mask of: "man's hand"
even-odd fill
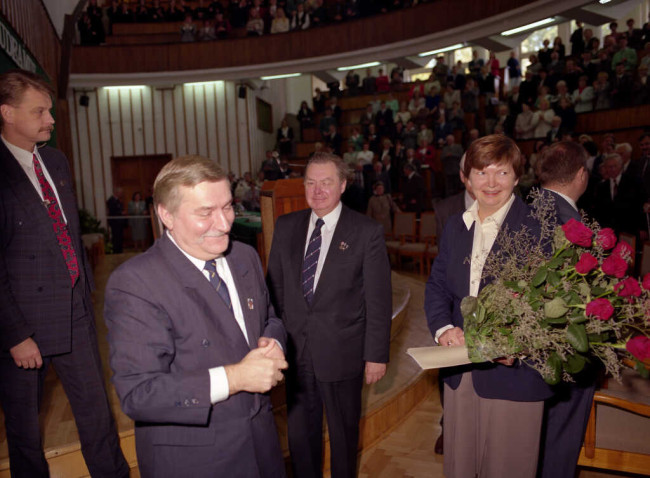
[[[464,333],[462,329],[458,327],[456,327],[447,330],[441,334],[438,340],[440,346],[456,346],[465,344]]]
[[[275,343],[275,347],[271,348],[270,352],[267,353],[266,356],[273,359],[285,360],[285,356],[282,349],[273,338],[263,337],[258,338],[258,347],[261,348],[267,347],[271,342]]]
[[[367,384],[372,384],[380,380],[386,374],[387,364],[383,363],[366,362],[365,369],[365,376]]]
[[[264,393],[268,391],[284,378],[281,371],[289,367],[285,359],[271,358],[278,353],[272,349],[279,347],[274,340],[269,340],[266,346],[254,349],[247,354],[239,363],[226,366],[225,369],[228,381],[230,395],[243,391],[255,393]]]
[[[10,349],[10,353],[17,366],[25,369],[40,368],[43,363],[39,348],[35,341],[31,338],[28,338]]]
[[[515,360],[515,359],[511,357],[512,358],[503,358],[495,359],[494,361],[497,363],[507,366],[511,366],[514,364]]]

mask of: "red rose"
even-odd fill
[[[575,266],[576,271],[580,274],[586,275],[598,266],[598,262],[596,258],[591,254],[587,252],[583,252]]]
[[[643,277],[642,284],[643,288],[647,290],[650,290],[650,273],[648,273]]]
[[[628,267],[627,262],[617,255],[612,254],[603,261],[601,268],[605,274],[619,278],[622,278],[625,274]]]
[[[614,289],[620,297],[639,297],[642,292],[637,279],[629,277],[615,285]]]
[[[634,251],[629,243],[620,240],[612,252],[612,255],[616,255],[627,261],[633,257]]]
[[[599,298],[593,300],[587,304],[585,312],[587,316],[594,316],[598,319],[604,321],[609,319],[612,315],[614,311],[614,308],[608,299],[603,298]]]
[[[593,231],[582,223],[574,219],[571,219],[561,227],[564,232],[567,239],[574,244],[585,247],[591,247],[592,241]]]
[[[642,361],[650,359],[650,339],[644,336],[638,336],[629,340],[626,344],[626,348],[633,356]]]
[[[616,243],[617,239],[614,231],[610,228],[603,228],[598,232],[597,236],[596,241],[604,250],[608,250],[612,248]]]

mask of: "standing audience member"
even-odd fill
[[[131,238],[134,243],[136,250],[144,250],[147,231],[148,219],[142,218],[129,218],[128,222],[131,233]],[[145,201],[144,201],[140,192],[136,191],[133,195],[131,200],[128,204],[128,216],[141,216],[145,215],[147,211]]]
[[[108,220],[107,220],[111,233],[111,240],[114,253],[123,253],[123,232],[126,225],[126,220],[118,218],[124,214],[124,207],[122,202],[123,192],[122,187],[115,187],[113,193],[106,203]]]
[[[39,416],[44,382],[50,365],[55,368],[71,406],[85,462],[93,477],[129,477],[129,468],[120,449],[118,436],[105,390],[102,367],[97,342],[91,292],[94,285],[91,271],[81,239],[79,216],[67,158],[59,151],[48,146],[36,147],[49,141],[54,127],[54,120],[51,114],[53,89],[38,76],[24,70],[11,70],[0,75],[0,224],[0,273],[2,288],[0,295],[0,404],[4,412],[5,430],[12,477],[49,477],[48,464],[44,455]]]
[[[395,212],[400,212],[400,210],[393,200],[390,194],[385,194],[385,183],[379,180],[373,184],[373,194],[369,200],[366,215],[381,224],[385,235],[392,235],[392,219]]]

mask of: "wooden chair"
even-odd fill
[[[396,263],[399,267],[399,257],[398,252],[401,245],[405,243],[407,239],[414,241],[416,236],[416,214],[412,212],[399,212],[394,214],[393,225],[393,232],[392,239],[386,241],[386,245],[389,256],[395,255],[396,259]]]
[[[633,371],[624,371],[622,384],[609,380],[608,388],[596,390],[578,465],[650,476],[650,382]]]
[[[415,258],[419,263],[420,274],[424,274],[424,263],[427,262],[427,256],[430,251],[433,252],[435,246],[436,230],[436,226],[435,213],[431,212],[426,212],[421,215],[420,224],[419,238],[418,242],[409,242],[403,241],[397,250],[398,262],[401,266],[401,259],[403,256]]]
[[[640,269],[639,273],[641,277],[650,272],[650,241],[645,241],[643,245],[641,259]]]

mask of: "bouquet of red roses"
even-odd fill
[[[534,238],[525,231],[502,235],[499,256],[485,266],[484,273],[494,279],[477,297],[465,297],[460,306],[465,320],[464,329],[469,358],[474,362],[482,362],[501,357],[519,357],[538,370],[548,383],[555,384],[562,380],[569,381],[589,363],[599,360],[614,377],[619,378],[623,358],[632,358],[639,372],[647,377],[649,372],[642,362],[650,360],[650,273],[640,280],[626,275],[633,252],[630,245],[617,239],[613,230],[574,220],[556,228],[547,207],[541,207],[542,239]]]

